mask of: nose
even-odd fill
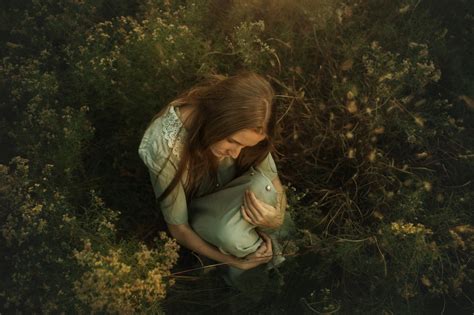
[[[235,159],[239,156],[241,149],[241,147],[239,147],[235,149],[230,152],[230,154],[233,159]]]

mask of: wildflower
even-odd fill
[[[376,149],[375,149],[371,151],[368,156],[368,160],[371,162],[375,161],[376,157]]]
[[[295,129],[293,131],[293,140],[297,140],[299,137],[298,131]]]
[[[376,128],[372,131],[376,134],[383,134],[385,130],[384,127],[378,127],[379,128]]]
[[[358,108],[356,102],[353,100],[352,100],[348,102],[346,106],[347,111],[352,114],[356,113],[358,110]]]
[[[423,188],[428,192],[430,192],[432,189],[432,185],[431,183],[427,181],[423,181]]]
[[[75,219],[74,215],[73,217],[69,216],[69,214],[65,214],[62,216],[62,220],[67,223],[71,222],[71,221],[75,220]]]
[[[351,159],[355,158],[356,149],[352,148],[351,147],[348,151],[348,158]]]
[[[428,157],[428,153],[426,152],[420,152],[422,153],[417,153],[416,156],[418,159],[422,159]]]
[[[389,73],[385,74],[378,79],[379,82],[382,82],[386,80],[391,80],[393,79],[393,75],[392,73]]]
[[[415,116],[415,123],[421,127],[424,127],[424,120],[423,118],[419,116]]]
[[[37,228],[38,232],[40,232],[44,231],[44,230],[47,225],[47,221],[41,218],[38,223]]]
[[[371,48],[374,50],[380,49],[380,46],[378,42],[377,41],[373,41],[371,44]]]
[[[383,214],[376,210],[371,214],[376,218],[376,219],[381,220],[384,218]]]
[[[409,235],[418,234],[431,235],[432,233],[431,229],[427,228],[422,224],[420,224],[406,223],[400,220],[398,221],[392,222],[390,227],[392,231],[395,235]]]
[[[466,245],[464,241],[460,235],[455,231],[452,229],[450,229],[449,232],[452,238],[453,238],[454,246],[455,248],[459,248],[458,247],[464,250],[466,249]]]
[[[81,106],[80,109],[81,112],[87,112],[91,109],[89,107],[84,105],[85,106]]]
[[[401,14],[405,14],[410,9],[410,5],[408,4],[404,6],[399,9],[399,13]]]
[[[407,300],[416,296],[417,293],[411,284],[405,283],[405,284],[404,288],[400,290],[400,294],[403,298]]]
[[[463,233],[474,234],[474,227],[468,224],[466,225],[460,225],[453,228],[453,230],[459,233]]]
[[[349,59],[345,60],[345,61],[341,63],[340,67],[342,71],[347,71],[351,69],[352,69],[353,65],[353,61],[352,59]]]

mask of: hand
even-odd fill
[[[283,221],[283,217],[280,212],[274,207],[262,201],[258,200],[253,192],[246,190],[244,194],[244,204],[241,208],[241,212],[244,219],[251,224],[259,227],[266,228],[276,228],[280,226]]]
[[[262,232],[258,232],[263,240],[262,244],[259,247],[254,253],[248,255],[244,258],[237,261],[234,265],[234,267],[245,270],[251,269],[256,267],[261,264],[266,263],[272,259],[273,254],[272,249],[272,245],[270,237],[266,234]]]

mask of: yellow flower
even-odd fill
[[[358,108],[356,102],[357,101],[351,100],[348,103],[347,101],[346,107],[347,111],[352,114],[355,114],[358,110]]]
[[[421,278],[421,280],[422,284],[426,286],[427,287],[431,287],[432,283],[431,285],[431,282],[426,275],[423,275]]]
[[[415,116],[415,123],[421,127],[424,127],[424,120],[423,118],[419,116]]]
[[[371,151],[368,156],[368,160],[371,162],[375,161],[376,157],[376,151],[377,153],[376,149],[375,149]]]
[[[355,158],[356,149],[352,148],[351,147],[348,151],[348,158],[351,159]]]
[[[432,189],[432,185],[431,183],[427,181],[423,181],[423,188],[428,192],[430,192]]]
[[[376,134],[383,134],[385,130],[384,127],[378,127],[379,128],[376,128],[372,131]]]

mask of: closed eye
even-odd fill
[[[227,141],[231,143],[236,144],[240,146],[245,147],[245,146],[231,138],[228,138]]]

